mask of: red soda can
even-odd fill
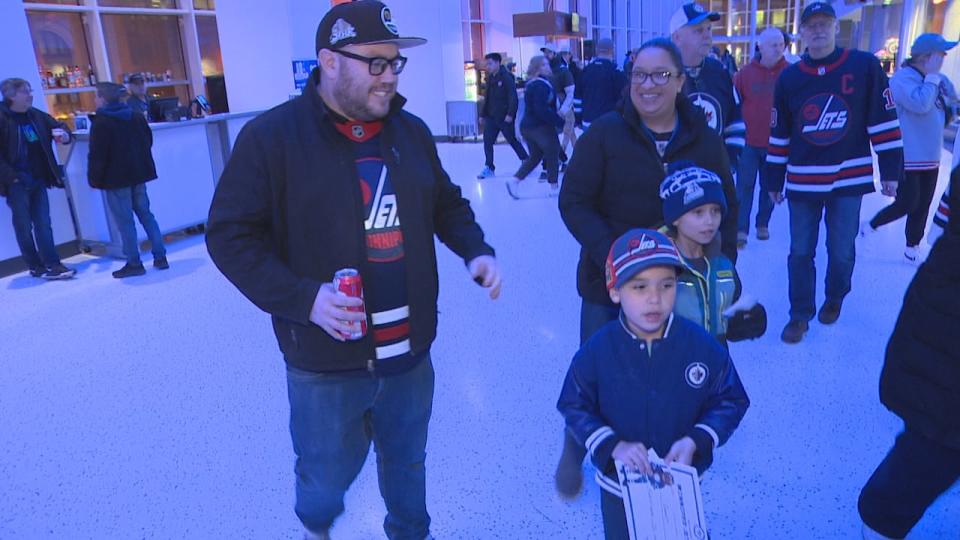
[[[333,285],[335,289],[348,296],[364,300],[362,281],[359,273],[356,269],[350,268],[346,268],[336,272],[333,279]],[[359,322],[353,325],[355,330],[349,333],[339,332],[346,340],[358,340],[364,337],[367,332],[367,324],[366,317]],[[350,307],[345,309],[352,312],[365,313],[365,305],[355,307]]]

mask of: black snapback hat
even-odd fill
[[[836,18],[836,13],[833,7],[829,3],[823,2],[815,2],[808,5],[803,11],[800,20],[801,24],[806,23],[811,18],[816,15],[821,15],[829,17]]]
[[[426,43],[426,39],[413,37],[400,37],[398,29],[393,19],[390,8],[381,2],[374,0],[356,0],[356,1],[340,4],[330,9],[320,22],[316,36],[316,51],[323,49],[338,49],[347,45],[393,43],[402,49],[413,47]]]

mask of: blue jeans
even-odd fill
[[[814,259],[817,246],[821,219],[825,219],[828,260],[825,282],[825,292],[827,300],[842,301],[851,289],[851,282],[855,261],[855,241],[858,233],[861,201],[861,196],[847,196],[816,200],[789,200],[791,245],[788,260],[790,311],[791,320],[810,321],[816,312],[816,271]]]
[[[166,257],[166,253],[161,232],[155,218],[151,212],[145,184],[141,183],[133,187],[105,190],[107,202],[110,212],[117,224],[121,237],[123,252],[128,264],[141,265],[137,233],[134,218],[135,213],[150,240],[154,259]]]
[[[737,178],[737,195],[739,203],[738,232],[749,233],[749,222],[753,207],[753,201],[758,172],[765,166],[766,148],[754,147],[749,145],[744,147],[740,157]],[[774,207],[773,203],[762,184],[759,195],[759,208],[756,220],[756,227],[767,227],[769,223]]]
[[[379,487],[387,509],[384,529],[389,539],[423,540],[428,537],[430,521],[425,502],[425,450],[434,390],[434,371],[429,354],[412,370],[397,376],[382,378],[314,373],[287,367],[288,393],[291,411],[290,428],[296,459],[296,513],[305,527],[316,533],[327,531],[344,510],[343,495],[361,470],[372,442],[376,451]]]
[[[32,269],[38,269],[59,265],[61,261],[56,251],[52,229],[48,196],[45,185],[41,182],[34,182],[27,186],[21,181],[10,185],[6,201],[11,210],[13,227],[18,245],[25,263]]]
[[[582,299],[581,315],[580,342],[581,346],[595,333],[602,327],[609,322],[616,319],[619,315],[620,309],[618,305],[609,305],[593,303]]]

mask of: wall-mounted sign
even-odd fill
[[[292,61],[292,64],[295,86],[297,90],[302,90],[306,85],[312,70],[318,66],[318,62],[317,59],[311,59],[307,60],[296,60]]]

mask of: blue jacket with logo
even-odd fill
[[[722,343],[726,342],[727,320],[722,314],[739,297],[740,291],[739,279],[733,264],[729,259],[720,254],[706,257],[707,268],[704,275],[699,271],[681,254],[685,267],[678,279],[676,300],[674,313],[699,325],[713,335]]]
[[[725,443],[739,424],[749,405],[749,401],[729,354],[711,335],[691,321],[671,315],[662,338],[654,341],[651,347],[629,331],[621,313],[621,318],[607,324],[585,343],[575,356],[568,371],[557,406],[575,437],[586,447],[597,470],[596,480],[602,489],[620,497],[620,490],[612,454],[614,448],[621,441],[640,442],[665,457],[675,441],[689,435],[698,445],[693,464],[701,474],[712,463],[713,449]]]

